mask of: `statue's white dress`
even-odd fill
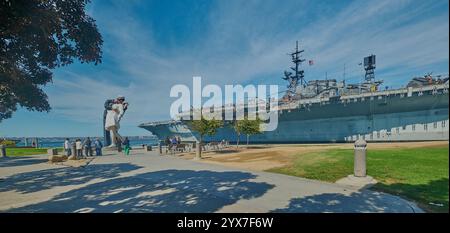
[[[120,127],[120,120],[124,112],[123,105],[121,104],[113,104],[112,106],[112,110],[108,110],[107,113],[105,123],[105,129],[107,130],[111,130],[113,126],[114,128],[118,130]]]
[[[107,113],[105,123],[105,129],[109,131],[110,131],[111,141],[112,142],[111,146],[116,146],[116,139],[117,137],[121,138],[121,137],[118,133],[118,131],[120,127],[120,120],[124,113],[124,109],[122,104],[113,104],[112,106],[112,110],[108,110]]]

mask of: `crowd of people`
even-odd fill
[[[171,137],[166,137],[165,141],[165,145],[167,146],[169,150],[174,146],[180,144],[181,144],[181,138],[178,136],[173,136]]]
[[[71,142],[67,137],[64,142],[64,147],[65,155],[69,156],[74,155],[78,158],[83,158],[90,157],[94,155],[94,150],[96,156],[102,156],[102,151],[103,145],[99,137],[93,141],[91,141],[90,137],[86,137],[83,141],[79,138]],[[123,141],[123,142],[119,143],[120,152],[123,148],[124,155],[129,155],[131,148],[129,139],[126,136]],[[75,148],[75,152],[73,149],[71,148]]]
[[[89,157],[93,156],[93,152],[95,149],[95,155],[97,156],[101,156],[102,154],[102,149],[103,145],[100,139],[98,137],[93,143],[90,138],[91,137],[88,137],[83,141],[79,138],[74,141],[71,142],[67,137],[64,142],[64,147],[65,155],[69,156],[73,155],[78,158],[86,157],[90,156]],[[75,148],[75,152],[73,149],[71,148]]]

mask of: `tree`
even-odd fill
[[[244,120],[235,120],[233,125],[233,129],[235,130],[237,137],[236,143],[236,147],[239,148],[239,146],[240,136],[244,127]]]
[[[246,117],[242,120],[236,120],[234,124],[234,128],[237,135],[237,148],[239,144],[239,139],[241,134],[245,134],[247,137],[247,147],[249,143],[249,139],[250,135],[258,134],[262,132],[261,131],[260,127],[261,121],[258,117],[254,120],[250,120]]]
[[[78,59],[82,63],[93,63],[97,64],[101,62],[101,48],[103,41],[95,23],[95,20],[85,13],[85,6],[90,0],[4,0],[0,2],[0,122],[4,119],[10,118],[19,105],[30,111],[51,111],[47,96],[41,88],[52,81],[52,69],[73,63],[74,59]]]
[[[258,118],[254,119],[256,120],[246,120],[245,122],[245,126],[243,131],[241,132],[247,135],[247,147],[249,144],[249,139],[250,135],[260,134],[261,132],[260,123],[261,125],[261,120]]]
[[[202,150],[201,149],[201,145],[203,141],[203,137],[207,135],[212,136],[216,134],[218,129],[223,126],[223,125],[222,121],[213,119],[211,120],[207,120],[202,115],[200,120],[193,120],[191,123],[191,129],[199,134],[199,139],[197,143],[196,158],[197,159],[201,159],[201,154]]]

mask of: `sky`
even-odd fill
[[[77,63],[54,70],[53,82],[44,87],[52,109],[49,113],[31,112],[20,108],[12,118],[0,122],[0,137],[101,136],[104,99],[125,95],[130,105],[121,122],[121,135],[150,135],[149,131],[136,127],[141,123],[153,121],[169,120],[171,103],[176,99],[169,96],[171,87],[177,84],[192,85],[192,76],[201,76],[203,84],[216,84],[222,86],[226,84],[279,84],[279,90],[285,90],[287,84],[281,77],[291,64],[287,54],[293,50],[297,39],[304,52],[304,59],[315,61],[313,65],[304,64],[305,80],[332,78],[344,80],[344,65],[346,83],[357,83],[363,81],[364,71],[358,64],[367,56],[374,53],[377,57],[376,78],[384,81],[384,85],[394,88],[404,86],[413,76],[421,76],[429,72],[436,74],[449,74],[449,2],[445,0],[373,0],[343,1],[325,0],[319,1],[259,0],[111,0],[95,0],[89,4],[86,10],[95,20],[104,40],[102,63],[98,65]]]

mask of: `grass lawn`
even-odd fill
[[[430,147],[406,149],[369,149],[367,155],[367,173],[376,179],[379,183],[372,187],[371,189],[393,194],[401,196],[405,198],[416,202],[420,207],[429,212],[449,212],[449,150],[448,146],[440,146],[438,147]],[[319,180],[334,182],[341,178],[353,173],[353,150],[349,149],[337,149],[297,155],[292,165],[281,168],[271,169],[268,171],[273,172]],[[443,204],[442,207],[430,204],[430,203]]]
[[[47,149],[49,148],[6,148],[7,157],[8,156],[19,156],[32,155],[43,154],[47,154]],[[58,152],[62,152],[62,148],[58,148]]]

